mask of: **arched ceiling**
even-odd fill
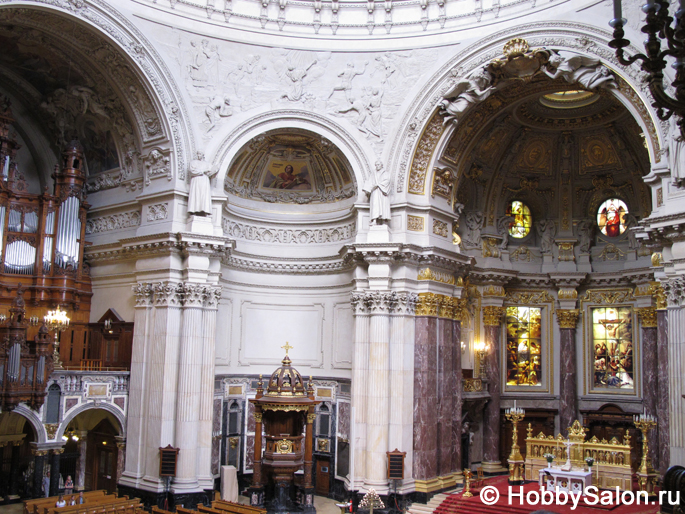
[[[273,204],[293,204],[297,205],[326,204],[335,203],[354,198],[356,194],[356,187],[353,172],[348,161],[339,149],[326,139],[309,131],[297,129],[284,129],[263,134],[253,139],[241,149],[230,165],[224,184],[226,192],[243,199]]]
[[[487,225],[495,225],[497,219],[503,215],[509,201],[517,199],[529,204],[535,219],[564,218],[564,208],[574,221],[591,217],[603,197],[614,196],[624,199],[637,219],[648,215],[651,210],[650,197],[641,178],[649,172],[649,158],[642,131],[626,108],[608,90],[583,91],[576,85],[541,78],[527,83],[519,82],[495,95],[466,115],[447,143],[437,165],[454,170],[458,178],[456,201],[465,204],[465,211],[482,211]]]
[[[134,69],[118,49],[86,25],[45,10],[21,8],[0,8],[0,91],[10,98],[15,119],[14,127],[30,149],[47,148],[52,151],[55,163],[65,144],[73,137],[78,137],[86,150],[87,166],[90,177],[108,170],[120,170],[123,177],[139,173],[139,157],[142,144],[165,136],[159,116],[149,94],[138,78]],[[49,176],[53,170],[43,162],[39,164],[43,175]]]

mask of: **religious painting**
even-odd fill
[[[522,202],[514,200],[510,203],[506,211],[506,216],[512,216],[514,220],[509,227],[509,233],[512,237],[520,239],[526,237],[530,232],[532,225],[532,216],[529,207]]]
[[[626,229],[626,216],[628,213],[627,205],[621,200],[616,198],[610,198],[601,204],[597,213],[597,221],[599,229],[604,236],[615,237],[624,233]]]
[[[82,128],[82,134],[81,141],[84,149],[84,153],[89,174],[92,175],[105,171],[118,168],[120,165],[116,147],[110,131],[103,131],[97,128],[92,121],[87,121]]]
[[[632,312],[630,307],[599,307],[591,309],[592,317],[592,346],[594,354],[593,373],[593,383],[595,388],[628,389],[634,389],[634,359],[632,329]]]
[[[507,386],[541,386],[541,308],[518,306],[506,307],[506,328],[507,344],[506,348],[507,370],[506,382]]]
[[[288,161],[272,160],[269,164],[262,183],[263,188],[283,190],[312,191],[309,170],[306,161]]]

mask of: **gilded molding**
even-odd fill
[[[438,316],[438,295],[434,293],[419,293],[418,298],[416,309],[416,316]]]
[[[407,215],[407,231],[422,232],[424,231],[425,218],[420,216]]]
[[[581,299],[581,301],[601,304],[615,304],[620,303],[633,302],[635,298],[631,290],[620,290],[616,291],[606,290],[588,290]]]
[[[448,296],[442,295],[438,295],[438,318],[453,319],[453,307],[452,298]]]
[[[457,282],[453,274],[448,273],[440,271],[434,271],[429,268],[426,268],[418,272],[417,280],[422,281],[433,281],[443,283],[450,285],[456,285]]]
[[[310,424],[314,423],[314,422],[316,418],[316,414],[314,413],[310,413],[308,414],[307,415],[307,423]]]
[[[482,308],[483,318],[483,322],[485,326],[500,326],[502,322],[502,318],[504,314],[506,309],[504,307],[494,306],[486,306]]]
[[[451,297],[452,305],[452,319],[456,321],[462,321],[466,318],[468,314],[467,309],[467,299],[463,298]]]
[[[546,291],[511,291],[506,294],[505,303],[517,305],[532,304],[550,303],[554,301],[554,298]]]
[[[412,159],[408,180],[408,193],[412,194],[423,195],[425,191],[425,182],[428,169],[428,166],[437,144],[445,129],[442,116],[436,110],[436,112],[426,126],[425,130],[422,134]]]
[[[482,294],[483,297],[506,297],[506,292],[504,287],[500,285],[489,285],[484,288]]]
[[[562,329],[575,329],[580,315],[579,309],[556,309],[556,314],[559,326]]]
[[[558,291],[558,297],[559,299],[568,300],[574,300],[578,298],[578,293],[576,289],[572,288],[560,288]]]
[[[657,310],[662,310],[668,308],[668,303],[666,294],[662,285],[660,282],[652,282],[649,287],[648,291],[654,298],[656,302],[656,306]]]
[[[657,328],[657,309],[654,307],[645,307],[636,309],[642,328]]]
[[[50,440],[55,439],[56,433],[59,427],[59,423],[48,423],[44,424],[47,435],[47,439]]]

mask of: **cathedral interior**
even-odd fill
[[[685,141],[682,131],[682,32],[665,32],[681,46],[665,57],[656,78],[622,55],[640,53],[644,30],[677,10],[666,1],[574,0],[259,0],[11,0],[0,3],[0,494],[5,502],[100,490],[139,499],[144,507],[209,505],[230,465],[245,503],[274,512],[311,512],[315,495],[356,504],[370,491],[385,501],[425,503],[438,493],[464,487],[471,476],[508,476],[511,484],[537,480],[542,468],[589,474],[598,488],[653,491],[674,486],[685,491],[685,203]]]

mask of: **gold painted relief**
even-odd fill
[[[594,134],[596,135],[586,136],[581,138],[580,145],[581,158],[580,159],[580,175],[591,172],[604,171],[610,169],[618,168],[622,166],[615,149],[607,136],[603,134]]]
[[[548,137],[534,137],[529,138],[524,148],[517,158],[516,163],[517,170],[537,173],[541,173],[547,175],[551,175],[552,161],[552,156],[551,149],[553,145],[552,139]]]

